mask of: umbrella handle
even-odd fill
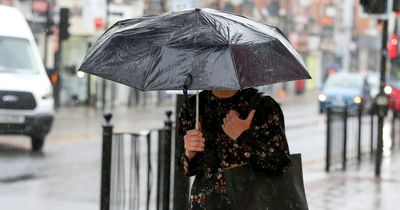
[[[196,118],[195,129],[198,130],[199,130],[199,92],[200,91],[196,90]]]
[[[188,75],[185,81],[183,86],[183,90],[186,100],[188,99],[188,89],[191,84],[192,84],[193,78],[191,74],[188,74]],[[199,92],[200,91],[196,90],[196,114],[195,129],[198,130],[199,130]]]

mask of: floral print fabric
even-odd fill
[[[202,91],[200,94],[200,115],[201,131],[205,139],[205,151],[197,154],[190,160],[183,154],[181,158],[180,165],[185,175],[190,176],[196,175],[191,192],[189,208],[193,210],[229,210],[231,203],[228,196],[223,171],[224,168],[232,167],[246,163],[251,163],[255,169],[264,171],[267,175],[281,175],[290,165],[289,152],[284,129],[284,117],[279,105],[275,100],[268,96],[262,96],[255,88],[248,88],[240,91],[230,98],[221,99],[213,95],[211,91]],[[253,108],[256,110],[251,126],[235,140],[230,139],[224,132],[222,128],[223,119],[230,110],[234,110],[239,113],[241,119],[245,119]],[[179,134],[182,137],[190,130],[195,128],[195,97],[191,97],[182,106],[177,123]]]

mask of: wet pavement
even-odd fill
[[[1,209],[10,210],[19,210],[30,209],[39,210],[66,209],[90,210],[98,209],[100,170],[100,154],[101,146],[100,141],[81,141],[70,144],[49,144],[46,150],[40,154],[33,154],[26,148],[0,144],[0,166],[1,170],[0,179],[0,197]]]
[[[102,123],[104,110],[84,107],[62,107],[57,112],[52,130],[47,137],[42,153],[30,153],[30,138],[15,136],[0,136],[0,209],[11,210],[23,210],[27,209],[34,210],[71,210],[92,210],[99,209],[100,187],[100,172]],[[119,132],[127,131],[138,132],[145,129],[161,128],[166,117],[164,113],[171,108],[166,107],[160,108],[151,108],[140,107],[133,109],[118,107],[114,112],[112,122],[115,126],[114,131]]]
[[[323,172],[320,168],[309,169],[304,171],[306,186],[306,192],[309,204],[311,210],[389,210],[399,209],[400,189],[400,148],[395,148],[396,151],[390,156],[385,158],[383,162],[381,178],[375,178],[374,172],[375,170],[374,161],[368,158],[364,159],[360,165],[354,164],[347,169],[345,173],[341,171],[328,173]]]

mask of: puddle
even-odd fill
[[[0,178],[0,183],[13,183],[22,181],[26,181],[38,178],[33,174],[22,174],[24,175],[20,175],[11,177]]]

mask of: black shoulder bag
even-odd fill
[[[232,209],[235,210],[308,210],[308,207],[305,192],[303,179],[301,155],[299,154],[293,154],[290,156],[292,164],[285,173],[279,176],[269,176],[264,172],[255,170],[250,163],[236,167],[223,170],[227,186],[228,194],[232,203]]]
[[[278,176],[269,176],[263,172],[255,170],[248,164],[224,170],[224,172],[228,193],[232,204],[233,210],[308,210],[303,180],[302,171],[301,154],[292,154],[290,157],[293,165],[282,175]]]

